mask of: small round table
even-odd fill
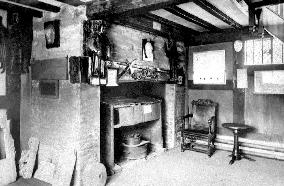
[[[234,135],[234,145],[232,153],[232,158],[229,164],[233,164],[235,160],[239,160],[243,158],[253,161],[255,161],[254,160],[250,158],[243,155],[241,155],[239,148],[239,144],[238,139],[240,131],[244,131],[250,129],[252,129],[252,127],[244,124],[238,123],[224,123],[221,125],[225,128],[232,130]]]

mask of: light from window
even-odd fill
[[[225,71],[225,50],[213,50],[215,51],[195,52],[193,54],[193,83],[196,84],[226,84]]]
[[[245,41],[245,65],[259,65],[278,64],[282,64],[284,60],[283,51],[283,44],[279,39],[275,38],[264,38],[262,39],[257,39],[249,40]]]
[[[5,96],[6,94],[6,72],[1,73],[0,71],[0,96]]]

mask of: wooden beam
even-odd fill
[[[241,29],[242,27],[242,25],[241,25],[228,16],[220,10],[205,0],[194,0],[195,5],[196,4],[205,10],[210,13],[214,16],[218,18],[224,22],[228,24],[234,28],[237,29]]]
[[[255,8],[261,7],[264,6],[275,5],[279,4],[284,3],[284,0],[261,0],[263,1],[251,2],[250,5],[251,6]]]
[[[158,22],[162,24],[169,25],[167,26],[173,27],[185,33],[187,33],[196,34],[201,33],[197,31],[192,29],[176,23],[172,21],[166,19],[158,16],[154,14],[148,13],[149,14],[144,14],[143,16],[154,21]]]
[[[54,12],[58,12],[60,11],[60,7],[59,7],[49,4],[35,0],[7,0],[10,2],[18,3],[23,5],[30,6],[35,8],[40,9],[47,11]]]
[[[218,43],[227,42],[232,42],[236,40],[240,40],[247,39],[251,37],[252,37],[249,31],[249,27],[245,27],[241,30],[231,29],[225,29],[220,32],[215,33],[209,32],[204,32],[197,34],[193,34],[189,41],[188,42],[190,46],[196,46],[201,45]]]
[[[164,9],[171,13],[188,21],[196,24],[211,31],[217,32],[215,31],[220,31],[221,29],[201,19],[196,16],[191,14],[184,10],[176,6],[172,6]]]
[[[42,12],[31,8],[27,6],[12,2],[11,2],[0,0],[0,5],[1,9],[4,9],[8,11],[13,11],[17,12],[24,13],[24,15],[32,15],[30,16],[41,18],[43,16]]]
[[[254,71],[264,71],[279,70],[284,70],[284,64],[274,64],[270,65],[257,65],[249,66],[245,66],[243,67],[248,69],[247,70],[248,75],[254,75]]]
[[[169,35],[169,33],[173,34],[171,36],[176,39],[179,40],[185,40],[185,39],[190,37],[192,35],[188,32],[190,31],[186,31],[179,27],[178,28],[176,27],[170,26],[161,22],[159,22],[161,25],[161,29],[159,30],[153,29],[153,20],[150,18],[144,15],[143,16],[127,17],[123,17],[120,19],[113,20],[113,23],[121,25],[128,27],[145,32],[155,35],[161,36],[167,38]]]
[[[57,1],[67,4],[74,6],[78,6],[86,4],[85,3],[79,0],[57,0]]]
[[[193,1],[194,0],[161,0],[149,1],[151,0],[145,1],[140,1],[137,4],[137,0],[129,0],[125,1],[119,0],[113,0],[110,7],[103,7],[99,4],[96,2],[92,2],[94,3],[87,4],[87,16],[91,19],[102,19],[106,18],[110,16],[114,17],[121,16],[129,16],[142,15],[155,10],[166,8],[166,7],[176,5]]]
[[[113,23],[124,26],[137,30],[159,36],[166,37],[168,36],[167,33],[163,32],[164,31],[155,30],[148,25],[142,24],[141,25],[141,20],[139,21],[136,20],[140,18],[135,17],[135,18],[132,17],[126,20],[127,19],[124,19],[114,20]]]

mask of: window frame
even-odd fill
[[[275,47],[274,49],[274,42],[276,42],[277,38],[271,37],[265,37],[263,38],[256,38],[248,39],[244,41],[244,66],[251,67],[262,66],[266,66],[283,65],[284,63],[284,44],[282,41],[281,46],[281,53],[282,51],[281,58],[281,63],[274,63],[274,56],[273,56],[276,49]],[[254,43],[256,39],[257,40],[260,39],[262,40],[262,50],[261,59],[262,57],[261,63],[256,63],[254,59],[254,56],[255,48],[252,49],[253,55],[252,53],[253,61],[252,63],[248,63],[247,56],[247,42],[249,41],[253,41],[253,47],[255,47]],[[263,63],[264,61],[263,39],[270,39],[270,63]]]

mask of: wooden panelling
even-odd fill
[[[32,80],[67,80],[68,78],[68,62],[67,58],[53,58],[55,59],[38,60],[34,61],[31,68],[32,74]]]

